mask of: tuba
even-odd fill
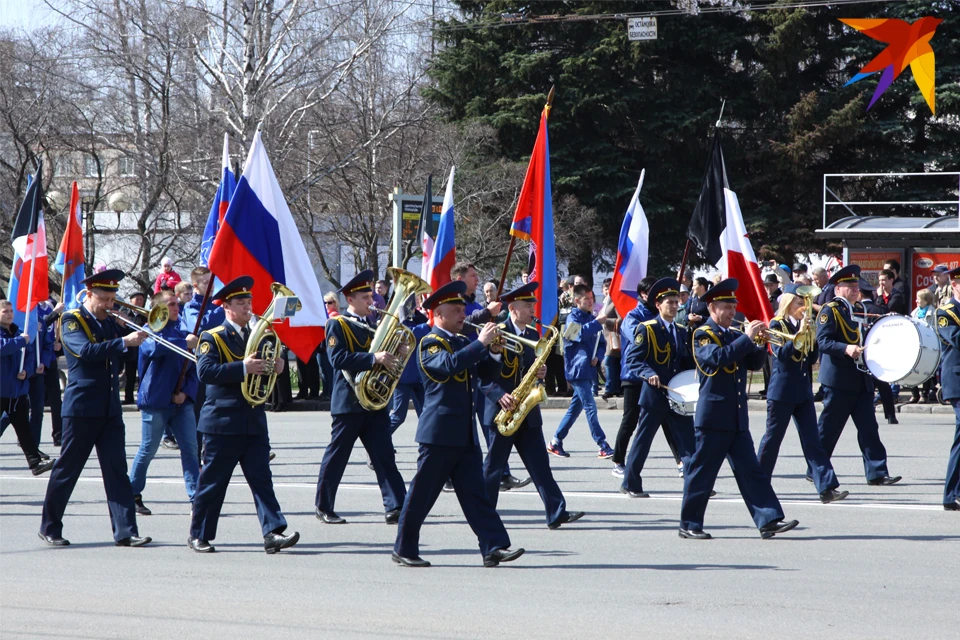
[[[499,433],[505,436],[511,436],[517,431],[530,411],[540,403],[546,400],[547,396],[545,389],[537,377],[537,371],[544,365],[559,337],[559,331],[553,326],[543,325],[549,334],[543,336],[535,345],[536,358],[519,384],[511,393],[517,401],[517,407],[512,411],[500,410],[494,420]],[[525,340],[520,345],[530,343]],[[535,325],[540,323],[534,318]]]
[[[277,374],[275,368],[275,362],[281,353],[282,344],[272,326],[275,320],[290,317],[302,306],[293,291],[280,283],[274,282],[271,286],[273,297],[271,303],[259,318],[248,339],[243,358],[253,355],[267,362],[268,373],[246,375],[241,387],[243,396],[251,406],[258,406],[268,401],[276,383]],[[278,313],[278,303],[280,308]]]
[[[394,292],[385,310],[377,310],[383,317],[376,330],[368,350],[371,354],[382,351],[389,352],[397,358],[396,364],[390,367],[376,363],[371,370],[359,372],[352,380],[347,370],[343,372],[354,391],[362,407],[373,412],[385,408],[391,400],[404,368],[416,349],[416,338],[412,331],[401,323],[399,316],[400,309],[410,296],[431,293],[432,287],[418,276],[399,268],[392,267],[387,269],[387,274],[394,282]]]

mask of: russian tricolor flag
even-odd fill
[[[543,109],[538,133],[510,231],[511,235],[531,243],[530,257],[532,265],[528,282],[538,281],[540,294],[536,304],[536,316],[543,325],[550,325],[556,320],[558,312],[558,298],[556,294],[558,278],[555,250],[555,239],[552,215],[552,193],[550,175],[549,145],[547,124],[550,108],[549,102]]]
[[[302,307],[293,318],[273,325],[282,342],[302,360],[307,361],[322,340],[327,317],[320,288],[309,257],[268,158],[258,131],[255,135],[241,176],[222,222],[210,255],[209,268],[225,283],[244,274],[254,277],[253,308],[255,314],[262,314],[272,299],[270,285],[274,282],[285,284],[299,297]]]
[[[221,180],[212,205],[202,236],[198,262],[202,266],[208,266],[210,261],[210,255],[217,235],[224,218],[237,185],[236,179],[230,166],[229,149],[229,135],[224,132],[224,142],[222,156]]]
[[[455,167],[452,167],[447,185],[436,239],[430,244],[428,240],[429,236],[424,233],[424,266],[422,273],[423,279],[430,284],[434,291],[445,284],[451,281],[451,272],[456,260],[454,221],[453,185]]]
[[[649,242],[649,226],[643,208],[638,201],[646,170],[642,170],[637,187],[626,213],[620,233],[616,262],[610,288],[610,296],[620,317],[624,318],[637,306],[637,285],[646,275],[647,269]]]
[[[84,264],[85,260],[83,242],[81,204],[77,182],[73,181],[69,212],[64,233],[55,262],[55,268],[63,277],[63,283],[61,293],[63,303],[68,310],[77,308],[81,305],[77,298],[79,292],[85,288],[82,282],[84,278]]]

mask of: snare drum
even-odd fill
[[[869,331],[866,337],[863,358],[868,370],[876,379],[892,384],[899,384],[909,387],[921,385],[936,373],[939,365],[941,350],[940,342],[934,328],[924,322],[907,316],[895,315],[888,315],[879,319]]]
[[[666,385],[670,388],[667,392],[668,400],[672,410],[679,415],[693,417],[696,412],[696,407],[699,396],[699,390],[700,386],[696,370],[691,369],[683,371],[674,376]]]

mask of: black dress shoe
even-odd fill
[[[391,525],[398,524],[400,516],[400,508],[385,512],[385,520],[386,524]]]
[[[152,541],[151,537],[132,536],[127,538],[122,539],[115,542],[115,546],[128,547],[139,547],[144,546]]]
[[[506,475],[501,480],[499,490],[502,492],[524,487],[531,483],[532,479],[529,477],[521,480],[511,475]]]
[[[62,444],[60,440],[54,440],[53,442],[54,446],[59,448],[60,446],[61,448]]]
[[[171,450],[179,450],[179,445],[175,439],[171,437],[162,438],[160,444],[163,448]]]
[[[820,501],[825,504],[845,499],[849,495],[849,491],[838,491],[835,489],[830,489],[820,493]]]
[[[444,485],[442,491],[448,493],[455,492],[455,488],[452,482],[453,481],[448,480]]]
[[[31,468],[31,472],[33,476],[38,476],[48,471],[53,468],[54,462],[52,461],[48,461],[44,462],[40,462]]]
[[[38,449],[37,454],[41,460],[45,461],[49,461],[51,459],[49,455],[43,452]]]
[[[286,536],[281,533],[272,532],[264,536],[264,549],[267,554],[274,554],[282,550],[293,546],[299,541],[300,537],[299,532],[294,532],[292,535]]]
[[[632,498],[648,498],[650,497],[649,493],[645,492],[638,492],[632,491],[624,487],[620,487],[620,492]]]
[[[71,543],[69,541],[59,536],[49,536],[38,532],[38,535],[47,545],[52,546],[67,546]]]
[[[811,475],[805,475],[805,480],[810,483],[813,483],[814,481]]]
[[[136,513],[139,515],[147,516],[152,515],[152,511],[143,504],[142,497],[141,495],[136,495],[134,500]]]
[[[900,476],[885,476],[878,479],[868,481],[868,484],[874,486],[885,486],[892,485],[900,481],[903,478]]]
[[[778,534],[786,532],[798,526],[799,522],[796,520],[792,520],[788,522],[784,522],[783,520],[777,520],[766,525],[760,529],[761,539],[768,539]]]
[[[952,503],[947,503],[943,504],[944,510],[951,511],[960,511],[960,497]]]
[[[273,460],[276,458],[276,453],[272,451],[269,453],[268,460],[268,461],[272,461]]]
[[[392,561],[399,565],[414,568],[425,568],[431,566],[430,562],[424,560],[418,556],[410,557],[405,557],[398,555],[395,551],[392,554]]]
[[[215,548],[208,541],[197,538],[189,537],[188,540],[188,547],[199,553],[211,553],[215,552]]]
[[[347,521],[339,516],[334,512],[324,512],[317,508],[316,513],[316,517],[326,524],[345,524]]]
[[[712,535],[703,531],[702,529],[688,529],[680,528],[678,534],[680,538],[700,540],[707,540],[712,539]]]
[[[898,419],[894,416],[892,417],[887,418],[887,423],[891,425],[895,425],[899,423]]]
[[[566,512],[558,519],[548,525],[548,529],[554,530],[560,528],[561,525],[574,522],[582,518],[586,513],[582,511],[576,511],[572,512]]]
[[[511,552],[509,549],[499,549],[484,556],[483,561],[483,567],[494,567],[498,565],[502,562],[509,562],[515,560],[524,554],[525,550],[526,549],[520,548]]]

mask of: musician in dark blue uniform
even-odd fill
[[[465,282],[467,288],[464,297],[466,304],[466,321],[474,325],[483,325],[488,322],[496,322],[496,317],[500,312],[502,304],[499,300],[487,303],[482,293],[479,302],[477,298],[477,292],[480,282],[475,266],[468,262],[458,262],[451,268],[451,279]],[[478,422],[481,428],[488,451],[496,434],[496,428],[490,428],[491,423],[484,413],[486,404],[479,388],[475,388],[474,405]],[[520,479],[513,476],[507,462],[503,469],[503,474],[500,484],[500,491],[507,491],[524,487],[531,482],[531,478]],[[467,324],[462,333],[471,339],[476,339],[478,331]],[[448,481],[443,490],[451,493],[454,487]]]
[[[300,534],[284,535],[287,525],[275,495],[269,463],[270,445],[264,405],[252,406],[243,396],[242,387],[247,375],[267,375],[269,362],[253,354],[243,357],[251,329],[253,277],[241,276],[228,283],[212,296],[220,302],[225,314],[224,324],[201,333],[197,351],[199,380],[207,385],[205,401],[201,411],[197,429],[203,436],[202,466],[194,499],[188,546],[196,552],[209,553],[215,551],[210,542],[216,537],[218,521],[230,480],[238,462],[254,498],[261,526],[266,554],[272,554],[297,543]],[[278,357],[274,362],[274,369],[278,374],[284,367],[284,358]]]
[[[509,551],[510,539],[499,516],[487,497],[484,485],[482,462],[473,405],[475,379],[479,376],[489,378],[500,374],[499,347],[491,345],[497,333],[496,324],[486,323],[475,341],[460,334],[465,318],[465,282],[453,281],[439,288],[423,302],[424,308],[434,312],[434,328],[420,342],[419,359],[425,392],[425,407],[417,428],[416,440],[420,443],[417,471],[411,483],[400,516],[397,538],[392,558],[395,563],[410,567],[427,567],[431,564],[419,557],[420,529],[448,478],[452,480],[457,497],[468,523],[478,538],[484,566],[491,567],[518,558],[525,550]]]
[[[710,539],[711,535],[703,531],[703,522],[709,496],[723,461],[727,460],[735,476],[740,492],[761,535],[765,539],[792,529],[799,524],[796,520],[785,522],[781,505],[771,486],[770,478],[760,467],[749,430],[746,389],[748,371],[761,369],[766,358],[766,349],[755,344],[754,340],[765,327],[762,321],[752,321],[746,324],[743,332],[730,329],[737,309],[736,291],[738,284],[737,279],[722,280],[703,296],[711,318],[695,330],[693,337],[695,363],[700,373],[700,393],[694,421],[696,448],[685,470],[685,483],[679,534],[681,538]]]
[[[180,318],[180,328],[187,336],[188,341],[197,340],[200,332],[222,325],[225,316],[222,308],[209,301],[203,313],[202,319],[197,330],[197,322],[206,292],[208,287],[213,286],[212,280],[213,276],[210,270],[205,267],[197,267],[191,271],[190,276],[193,286],[193,299],[184,305],[183,312]],[[194,408],[195,417],[199,421],[199,415],[205,400],[205,386],[201,381],[197,386]],[[165,437],[161,444],[168,448],[176,448],[176,441],[172,434],[165,432]],[[198,432],[198,451],[202,436]]]
[[[347,521],[336,514],[335,503],[337,490],[357,439],[361,441],[373,465],[382,496],[386,523],[396,525],[406,492],[403,479],[397,468],[387,407],[373,412],[361,405],[351,383],[360,372],[373,370],[375,363],[390,368],[396,367],[397,356],[387,351],[369,352],[375,331],[366,318],[373,312],[373,272],[365,269],[340,289],[346,298],[348,307],[344,313],[329,320],[326,326],[327,354],[334,371],[334,378],[331,404],[332,426],[331,439],[325,451],[320,468],[315,502],[317,518],[328,524],[343,524]]]
[[[419,374],[419,365],[417,357],[411,357],[404,369],[393,395],[389,416],[391,436],[402,425],[406,418],[410,402],[412,399],[418,419],[422,412],[424,397],[423,387]],[[415,310],[403,318],[402,324],[413,332],[418,346],[420,341],[430,330],[430,326],[427,322],[427,318],[419,310]]]
[[[880,439],[873,401],[874,385],[869,373],[857,367],[863,353],[861,327],[850,314],[850,308],[863,311],[857,300],[859,293],[860,269],[859,265],[848,265],[835,273],[829,281],[834,287],[836,298],[822,307],[817,319],[817,341],[821,356],[819,380],[824,391],[824,399],[818,425],[820,443],[827,456],[831,457],[848,419],[852,417],[858,432],[858,440],[862,453],[866,478],[870,485],[890,485],[902,480],[900,476],[891,477],[888,472],[886,450]]]
[[[119,327],[107,311],[113,309],[117,290],[124,273],[110,268],[85,279],[86,296],[80,308],[65,313],[61,318],[61,338],[68,367],[68,381],[64,394],[62,409],[63,428],[61,453],[52,470],[44,502],[40,536],[49,546],[64,546],[70,543],[62,537],[64,514],[71,494],[92,451],[96,447],[109,508],[114,538],[117,546],[143,546],[152,540],[148,537],[140,537],[137,527],[133,493],[127,473],[125,453],[125,429],[122,417],[119,393],[119,374],[124,352],[140,345],[148,335],[142,331],[134,331],[122,337]]]
[[[811,363],[816,361],[819,354],[815,339],[806,353],[797,348],[794,340],[787,340],[783,346],[772,345],[773,357],[772,371],[766,394],[768,409],[766,431],[759,445],[758,457],[761,468],[771,477],[775,467],[781,444],[791,418],[796,425],[802,449],[811,471],[811,476],[823,503],[841,500],[850,494],[846,491],[837,491],[839,483],[831,463],[819,442],[810,371]],[[770,325],[770,329],[796,336],[806,330],[808,320],[804,313],[804,299],[797,295],[798,284],[787,284],[780,299],[779,308]]]
[[[943,352],[941,358],[941,382],[943,398],[949,401],[953,407],[956,415],[956,429],[947,468],[943,500],[943,509],[951,511],[960,511],[960,300],[960,266],[949,272],[952,295],[951,299],[937,309],[935,326],[943,346]]]
[[[667,385],[678,372],[694,368],[686,330],[676,325],[675,321],[679,306],[679,282],[673,278],[664,278],[656,282],[649,290],[648,299],[654,303],[660,315],[638,325],[628,357],[632,360],[628,365],[629,370],[638,372],[643,381],[639,402],[641,410],[638,428],[627,458],[621,492],[635,498],[650,497],[643,489],[641,475],[653,438],[662,424],[669,431],[686,466],[693,451],[693,421],[691,417],[680,415],[671,410],[665,392],[659,387]]]
[[[535,406],[526,417],[518,430],[511,436],[503,436],[496,427],[495,418],[502,409],[513,411],[524,399],[510,395],[528,373],[537,356],[531,347],[522,344],[522,353],[518,354],[505,349],[501,352],[502,368],[497,376],[482,380],[480,386],[486,405],[482,413],[488,424],[486,429],[494,434],[484,464],[486,493],[493,507],[497,506],[504,468],[512,448],[516,448],[536,487],[544,504],[548,528],[554,529],[583,517],[584,512],[567,512],[564,497],[552,474],[542,430],[543,422],[539,406]],[[500,301],[509,307],[509,317],[498,326],[500,333],[518,336],[535,343],[541,338],[539,332],[532,326],[535,310],[537,282],[531,282],[500,296]],[[536,376],[541,382],[546,375],[545,363],[536,371]]]

